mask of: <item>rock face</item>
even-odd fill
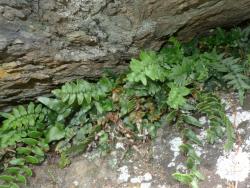
[[[192,0],[188,1],[182,0],[0,0],[0,108],[10,104],[23,102],[39,95],[45,94],[58,85],[76,78],[87,78],[92,79],[97,77],[106,69],[118,72],[126,68],[127,63],[130,58],[137,55],[140,49],[144,48],[157,50],[163,45],[169,35],[176,34],[183,39],[187,39],[197,34],[217,26],[230,26],[250,19],[250,0],[238,0],[236,4],[234,0],[215,0],[211,1],[201,0]]]

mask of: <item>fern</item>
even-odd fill
[[[147,85],[148,79],[150,79],[154,81],[159,81],[163,82],[166,78],[167,73],[165,69],[161,66],[160,61],[160,60],[155,52],[141,52],[140,56],[140,60],[132,59],[131,63],[130,64],[131,74],[130,72],[127,76],[128,81],[133,82],[140,82],[144,84],[142,85]]]
[[[30,168],[26,166],[22,166],[22,165],[18,167],[7,167],[4,172],[0,175],[0,181],[5,183],[2,185],[0,185],[2,187],[15,188],[19,188],[20,186],[18,185],[22,185],[27,186],[27,177],[31,177],[33,173],[32,172]]]
[[[209,76],[209,68],[207,65],[208,62],[204,62],[204,59],[203,54],[199,55],[200,56],[183,57],[182,62],[181,62],[178,64],[174,65],[171,67],[171,71],[169,71],[168,79],[173,82],[178,86],[184,86],[188,85],[192,83],[193,84],[196,82],[203,82],[207,80]]]
[[[210,51],[214,49],[215,49],[221,53],[229,54],[232,56],[238,57],[241,56],[245,56],[248,52],[249,54],[249,42],[250,32],[250,28],[249,26],[243,29],[239,28],[234,28],[229,31],[223,30],[225,29],[219,28],[215,29],[212,33],[212,35],[200,38],[199,39],[197,43],[196,41],[196,46],[200,47],[202,52],[203,51]]]
[[[204,178],[198,170],[201,159],[195,151],[194,147],[204,145],[196,134],[196,130],[204,127],[196,117],[197,113],[205,115],[209,120],[207,128],[207,140],[212,144],[225,135],[227,139],[225,149],[230,150],[235,140],[234,128],[225,114],[224,106],[216,95],[207,90],[222,89],[224,85],[238,91],[242,103],[244,93],[250,89],[249,70],[249,56],[247,61],[247,53],[249,53],[249,39],[250,29],[235,29],[229,33],[221,29],[217,30],[215,36],[207,37],[200,40],[196,39],[190,44],[184,46],[176,39],[171,37],[165,48],[159,52],[145,51],[141,52],[139,59],[131,59],[129,72],[113,80],[105,77],[94,83],[83,80],[78,80],[67,83],[60,88],[52,91],[54,97],[38,97],[39,105],[31,103],[27,106],[18,106],[9,113],[1,113],[3,120],[0,130],[0,158],[4,163],[1,167],[0,182],[4,184],[0,187],[13,187],[26,186],[26,178],[32,175],[31,169],[27,166],[31,164],[38,164],[43,161],[51,143],[56,144],[55,151],[61,155],[60,166],[67,166],[70,162],[69,157],[84,152],[94,141],[103,154],[111,148],[113,138],[118,134],[140,141],[156,137],[157,129],[166,121],[175,125],[182,133],[184,143],[180,149],[186,157],[187,173],[178,172],[172,175],[177,180],[194,188],[198,188],[198,182]]]
[[[56,97],[62,100],[62,102],[66,102],[70,105],[75,104],[73,103],[78,103],[78,105],[82,105],[84,103],[90,104],[93,100],[98,100],[106,96],[106,93],[110,92],[113,88],[114,87],[114,83],[110,80],[106,78],[102,78],[97,84],[91,84],[88,82],[84,80],[78,80],[75,82],[66,83],[61,89],[57,89],[51,92],[56,96]]]
[[[124,95],[122,96],[121,97],[119,101],[119,106],[121,106],[120,111],[121,116],[123,116],[135,110],[136,108],[136,99],[135,97],[131,97]]]
[[[80,106],[82,104],[84,99],[89,103],[91,102],[92,98],[91,93],[92,95],[93,87],[89,83],[83,80],[84,81],[77,80],[76,82],[66,83],[61,89],[57,89],[51,92],[56,96],[56,97],[62,100],[62,102],[66,102],[70,105],[71,105],[77,101]]]
[[[169,69],[169,67],[174,65],[176,64],[180,64],[182,61],[184,57],[184,50],[182,45],[176,38],[172,37],[170,37],[168,46],[166,47],[168,48],[163,48],[159,54],[159,58],[163,61],[162,66],[167,69]]]
[[[42,127],[42,122],[43,122],[45,118],[47,113],[47,109],[43,108],[41,104],[35,106],[34,103],[30,103],[26,109],[22,106],[18,106],[17,108],[13,108],[12,112],[10,113],[1,113],[2,117],[8,118],[3,121],[2,127],[1,125],[0,130],[1,135],[0,142],[0,148],[5,148],[9,145],[12,145],[16,143],[16,141],[20,141],[21,138],[26,136],[28,130],[30,130],[34,131],[39,130],[39,127],[43,128]]]
[[[47,109],[43,108],[41,104],[35,106],[34,103],[30,103],[26,109],[23,105],[13,109],[11,113],[1,113],[2,116],[6,118],[3,122],[0,132],[1,137],[0,140],[0,149],[4,151],[2,158],[6,156],[12,157],[7,159],[5,166],[1,175],[0,176],[0,181],[5,182],[4,186],[13,187],[19,187],[19,184],[23,184],[26,185],[26,176],[32,176],[32,171],[24,164],[36,164],[41,163],[44,159],[44,152],[48,150],[48,145],[45,140],[43,132],[47,127],[43,124],[47,114]],[[7,147],[15,148],[15,153],[8,153]]]
[[[43,106],[40,104],[36,106],[35,107],[34,103],[30,103],[26,110],[23,105],[22,107],[21,105],[16,108],[13,108],[11,113],[1,113],[0,115],[1,115],[6,118],[8,118],[3,121],[3,124],[0,130],[3,131],[11,130],[16,129],[25,129],[30,126],[34,126],[35,124],[43,121],[45,117],[46,111],[46,109],[41,107]]]
[[[176,85],[180,86],[184,86],[190,83],[191,79],[190,80],[190,76],[193,70],[194,62],[193,63],[192,59],[186,58],[181,62],[183,63],[175,65],[171,68],[171,72],[168,76],[168,79],[176,83]]]
[[[190,89],[189,89],[185,87],[178,87],[175,85],[170,83],[169,85],[170,85],[171,90],[170,90],[168,98],[167,103],[171,108],[176,109],[177,109],[182,106],[186,104],[186,99],[184,97],[188,95],[189,93],[190,95]]]
[[[250,89],[250,85],[248,84],[250,80],[249,77],[248,77],[244,75],[244,70],[245,72],[243,65],[239,64],[239,60],[238,58],[236,59],[232,57],[228,57],[230,58],[223,59],[221,63],[219,64],[215,64],[214,69],[219,72],[222,73],[226,74],[222,77],[229,87],[231,87],[239,92],[239,97],[241,104],[243,104],[244,96],[245,91]]]
[[[224,132],[222,127],[226,128],[227,139],[227,143],[225,144],[225,148],[228,150],[232,149],[234,141],[235,141],[235,136],[234,131],[232,125],[226,116],[224,107],[218,97],[212,94],[207,94],[201,93],[198,99],[199,103],[197,104],[197,108],[199,111],[207,116],[210,122],[209,127],[207,131],[207,138],[209,142],[209,143],[213,144],[218,139],[223,137]]]
[[[197,155],[193,146],[191,145],[193,144],[185,143],[180,146],[181,151],[187,156],[186,165],[188,169],[189,170],[185,173],[183,173],[177,172],[171,175],[177,180],[183,184],[185,184],[191,186],[192,188],[196,188],[198,187],[198,183],[200,180],[204,180],[204,176],[197,170],[199,163],[200,165],[201,159],[198,155]],[[193,132],[190,132],[190,130],[185,130],[186,134],[190,134],[187,136],[188,142],[194,142],[189,138],[195,137],[195,140],[198,140]],[[197,141],[194,141],[196,144],[197,142]],[[198,143],[199,144],[200,141],[198,141]]]

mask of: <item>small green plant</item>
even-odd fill
[[[244,71],[245,69],[242,63],[239,63],[240,59],[240,58],[234,59],[236,58],[230,57],[229,58],[223,59],[220,64],[215,64],[215,67],[214,67],[218,73],[222,73],[223,74],[222,78],[227,85],[228,87],[232,87],[234,89],[238,91],[241,104],[243,104],[244,96],[245,91],[250,89],[249,81],[249,77],[244,74]]]
[[[102,155],[109,152],[118,135],[133,139],[137,142],[155,138],[157,134],[157,129],[165,124],[174,125],[181,132],[183,143],[180,148],[186,159],[187,173],[177,172],[172,176],[181,183],[197,188],[199,182],[205,178],[199,171],[199,165],[202,161],[201,157],[195,152],[195,146],[203,147],[204,143],[196,135],[197,130],[204,128],[207,132],[207,141],[212,144],[220,138],[226,137],[225,149],[230,151],[235,141],[234,128],[226,116],[224,108],[216,91],[226,90],[238,91],[240,101],[243,102],[245,92],[250,89],[249,70],[250,66],[249,59],[249,28],[243,29],[233,29],[230,33],[220,29],[216,30],[215,35],[199,39],[195,39],[187,44],[182,44],[174,38],[169,39],[168,48],[163,49],[159,52],[145,51],[141,52],[139,59],[131,59],[130,69],[127,75],[122,75],[114,80],[107,77],[101,78],[96,84],[83,80],[78,80],[67,83],[60,88],[52,91],[53,97],[38,97],[38,104],[31,103],[26,106],[18,106],[9,113],[0,113],[3,118],[0,129],[0,158],[1,162],[0,171],[0,187],[16,188],[27,184],[27,177],[32,175],[31,164],[39,164],[44,160],[51,144],[55,145],[55,151],[60,155],[59,166],[64,167],[70,164],[70,158],[83,152],[97,145]],[[197,118],[202,115],[209,119],[209,125],[202,125]]]
[[[0,139],[0,149],[1,153],[0,160],[4,162],[4,166],[1,167],[2,172],[0,176],[0,180],[4,183],[3,187],[18,187],[19,183],[26,185],[26,177],[32,175],[32,170],[26,165],[31,164],[36,164],[41,163],[44,159],[45,155],[44,153],[49,150],[49,146],[45,139],[46,126],[44,123],[47,112],[47,108],[43,108],[41,104],[37,105],[30,103],[27,107],[27,109],[22,106],[18,106],[17,108],[13,108],[12,113],[1,113],[2,116],[6,118],[3,122],[0,131],[1,138]]]

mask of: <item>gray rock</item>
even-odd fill
[[[78,44],[92,45],[96,45],[97,43],[97,38],[94,36],[90,36],[85,33],[87,32],[81,31],[76,31],[72,32],[65,36],[67,37],[67,38],[71,43]]]
[[[13,21],[16,17],[21,19],[25,19],[26,17],[26,15],[21,11],[7,6],[4,8],[3,17],[10,21]]]
[[[250,18],[250,0],[240,0],[236,3],[232,0],[217,0],[213,1],[195,0],[186,1],[180,0],[171,1],[161,0],[130,0],[122,1],[116,0],[112,1],[100,0],[21,0],[0,0],[0,69],[7,74],[0,74],[0,108],[12,104],[25,102],[39,95],[47,94],[59,84],[78,78],[96,79],[103,72],[103,68],[108,68],[116,73],[126,69],[129,59],[138,55],[139,51],[143,48],[157,50],[162,46],[168,36],[175,34],[181,39],[187,40],[195,35],[206,31],[217,26],[230,26],[241,23]],[[47,75],[36,77],[32,75]],[[14,66],[13,62],[19,62]]]

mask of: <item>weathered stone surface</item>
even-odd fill
[[[183,39],[187,39],[197,34],[217,26],[228,26],[240,23],[250,18],[250,0],[240,0],[236,2],[232,0],[215,0],[211,1],[197,0],[186,1],[182,0],[71,0],[0,0],[0,109],[4,106],[25,101],[36,96],[48,93],[55,86],[76,78],[95,78],[101,74],[105,68],[118,72],[126,68],[126,63],[132,56],[136,56],[141,48],[158,50],[169,35],[176,34]]]

